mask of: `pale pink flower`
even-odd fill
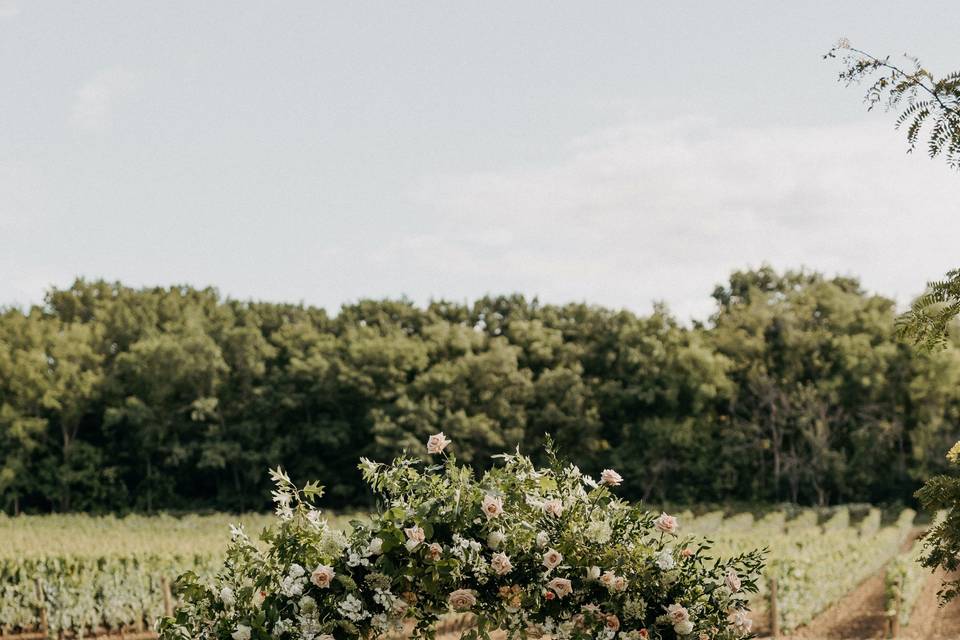
[[[617,576],[613,571],[607,570],[599,577],[599,582],[605,587],[609,589],[613,589]]]
[[[448,603],[454,610],[461,611],[468,610],[476,604],[476,597],[473,591],[468,589],[457,589],[449,594],[448,599]]]
[[[325,589],[330,587],[335,573],[334,569],[330,566],[326,565],[318,565],[311,574],[310,581],[316,586],[320,588]]]
[[[431,543],[427,548],[427,558],[435,562],[441,559],[443,553],[443,549],[441,545],[437,543]]]
[[[726,574],[724,580],[726,585],[732,592],[736,592],[740,591],[742,585],[741,580],[735,570],[729,569]]]
[[[502,499],[498,496],[494,496],[487,494],[482,501],[482,509],[487,518],[489,519],[497,517],[503,513],[503,506]]]
[[[623,591],[627,590],[628,582],[625,577],[621,576],[616,576],[613,581],[612,587],[614,591]]]
[[[425,540],[425,531],[420,527],[415,525],[404,529],[404,532],[407,538],[405,545],[410,552]]]
[[[559,517],[562,515],[563,507],[562,502],[558,499],[549,499],[543,503],[543,510],[545,514],[555,517]]]
[[[619,630],[620,626],[620,622],[618,617],[613,614],[608,614],[605,619],[605,626],[610,630],[615,632]]]
[[[543,555],[543,565],[548,569],[552,569],[558,566],[562,562],[563,558],[562,554],[558,551],[551,548],[546,551]]]
[[[548,582],[547,587],[553,591],[560,599],[573,592],[572,585],[569,579],[556,577]]]
[[[622,476],[612,469],[604,469],[601,473],[601,483],[610,486],[619,486],[623,481]]]
[[[427,452],[432,455],[441,453],[451,442],[442,432],[429,436],[427,443]]]
[[[678,521],[675,517],[662,512],[661,514],[654,522],[655,528],[662,532],[674,535],[676,535],[679,525]]]
[[[667,615],[670,619],[672,624],[677,625],[689,620],[689,614],[686,608],[679,604],[675,603],[666,608]]]
[[[508,556],[504,553],[500,552],[493,555],[491,559],[491,568],[499,575],[504,575],[508,573],[512,570],[512,564]]]

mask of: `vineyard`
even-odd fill
[[[0,634],[79,638],[96,634],[150,632],[154,620],[176,604],[170,587],[177,575],[188,570],[208,575],[220,560],[232,524],[241,523],[253,534],[271,521],[271,516],[251,514],[172,517],[32,516],[0,519]],[[840,507],[826,510],[796,509],[727,515],[718,510],[697,515],[683,513],[679,516],[683,532],[704,535],[713,541],[712,554],[726,557],[754,547],[769,547],[768,566],[752,606],[757,626],[762,632],[788,634],[810,622],[873,574],[885,576],[887,615],[903,628],[910,624],[912,608],[930,574],[916,564],[922,543],[912,541],[918,530],[911,510],[892,513],[866,507]]]

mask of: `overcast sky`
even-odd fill
[[[212,284],[231,297],[306,302],[333,309],[363,297],[472,299],[486,293],[522,292],[552,302],[583,301],[647,312],[653,300],[665,300],[682,319],[710,313],[710,291],[734,269],[768,264],[860,276],[867,288],[907,301],[925,282],[960,264],[960,175],[920,154],[907,157],[902,134],[892,131],[892,114],[864,112],[861,90],[836,84],[837,66],[820,57],[841,35],[874,52],[915,53],[937,72],[960,69],[960,2],[531,2],[317,2],[0,0],[0,305],[36,303],[50,285],[66,286],[76,277],[119,279],[131,285]]]

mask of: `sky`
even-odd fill
[[[867,289],[907,302],[924,284],[958,265],[960,175],[918,153],[910,156],[889,112],[866,112],[861,90],[837,83],[838,63],[820,58],[840,36],[875,53],[914,53],[935,73],[960,69],[960,2],[525,2],[113,1],[0,0],[0,306],[37,304],[51,286],[66,287],[77,277],[113,279],[135,286],[184,284],[214,286],[231,298],[302,302],[333,310],[364,297],[471,300],[483,295],[518,292],[556,303],[579,301],[642,312],[663,301],[682,319],[704,318],[713,310],[710,292],[734,270],[769,265],[859,276]]]

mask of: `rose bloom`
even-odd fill
[[[662,532],[675,535],[678,528],[678,522],[676,518],[665,513],[661,513],[661,515],[655,520],[654,524],[655,528]]]
[[[543,565],[548,569],[552,569],[559,565],[562,561],[563,557],[561,553],[552,548],[543,553]]]
[[[667,614],[673,624],[676,625],[688,620],[689,620],[689,614],[686,608],[680,605],[675,603],[666,608]]]
[[[601,473],[601,483],[610,486],[619,486],[623,481],[622,476],[612,469],[604,469]]]
[[[311,574],[310,579],[313,584],[318,587],[324,589],[329,588],[335,574],[334,570],[331,566],[323,565],[318,565]]]
[[[503,507],[502,500],[499,496],[486,495],[483,500],[482,505],[482,510],[488,519],[496,517],[503,513]]]
[[[546,501],[545,501],[542,508],[545,514],[555,517],[561,517],[563,509],[562,502],[558,499],[551,499]]]
[[[681,555],[686,558],[690,557],[694,555],[694,550],[688,547],[686,547],[681,551]]]
[[[638,637],[643,640],[647,640],[649,637],[649,633],[647,629],[643,628],[638,631]]]
[[[620,622],[617,616],[613,614],[608,614],[605,619],[605,626],[610,630],[616,632],[620,627]]]
[[[375,537],[370,541],[368,549],[371,554],[378,555],[382,553],[383,540],[379,537]]]
[[[600,577],[601,572],[599,566],[590,566],[586,571],[586,579],[591,581],[596,580]]]
[[[502,532],[498,531],[493,531],[488,536],[487,541],[487,545],[493,549],[497,549],[505,540],[505,536]]]
[[[551,591],[546,591],[544,594],[544,598],[549,601],[551,601],[555,599],[556,595]]]
[[[441,558],[443,553],[443,549],[441,545],[437,543],[431,543],[427,548],[427,557],[432,561],[436,562]]]
[[[508,556],[503,553],[497,553],[492,556],[491,563],[491,568],[499,575],[504,575],[508,573],[512,570],[512,565]]]
[[[603,572],[599,579],[600,583],[605,587],[609,589],[612,588],[617,577],[613,571],[607,571]]]
[[[536,542],[539,547],[546,547],[549,543],[549,535],[544,531],[539,531],[536,537]]]
[[[451,442],[442,432],[429,436],[427,443],[427,450],[428,454],[440,454]]]
[[[613,589],[616,591],[623,591],[627,590],[628,582],[625,577],[621,576],[616,576],[613,581]]]
[[[557,577],[549,581],[547,585],[548,588],[555,592],[558,597],[562,598],[572,593],[572,589],[571,580]]]
[[[674,630],[677,634],[682,635],[686,635],[692,633],[694,626],[691,620],[685,620],[685,621],[678,623],[674,625]]]
[[[425,531],[420,527],[415,525],[404,529],[404,532],[408,540],[408,541],[412,541],[418,543],[416,544],[422,543],[425,539]],[[414,547],[417,545],[413,545]]]
[[[741,588],[742,584],[740,578],[734,570],[730,569],[726,574],[724,580],[727,587],[733,592],[738,592]]]
[[[448,602],[452,608],[458,611],[468,610],[476,604],[476,598],[473,591],[468,589],[459,589],[450,593],[448,597]]]

